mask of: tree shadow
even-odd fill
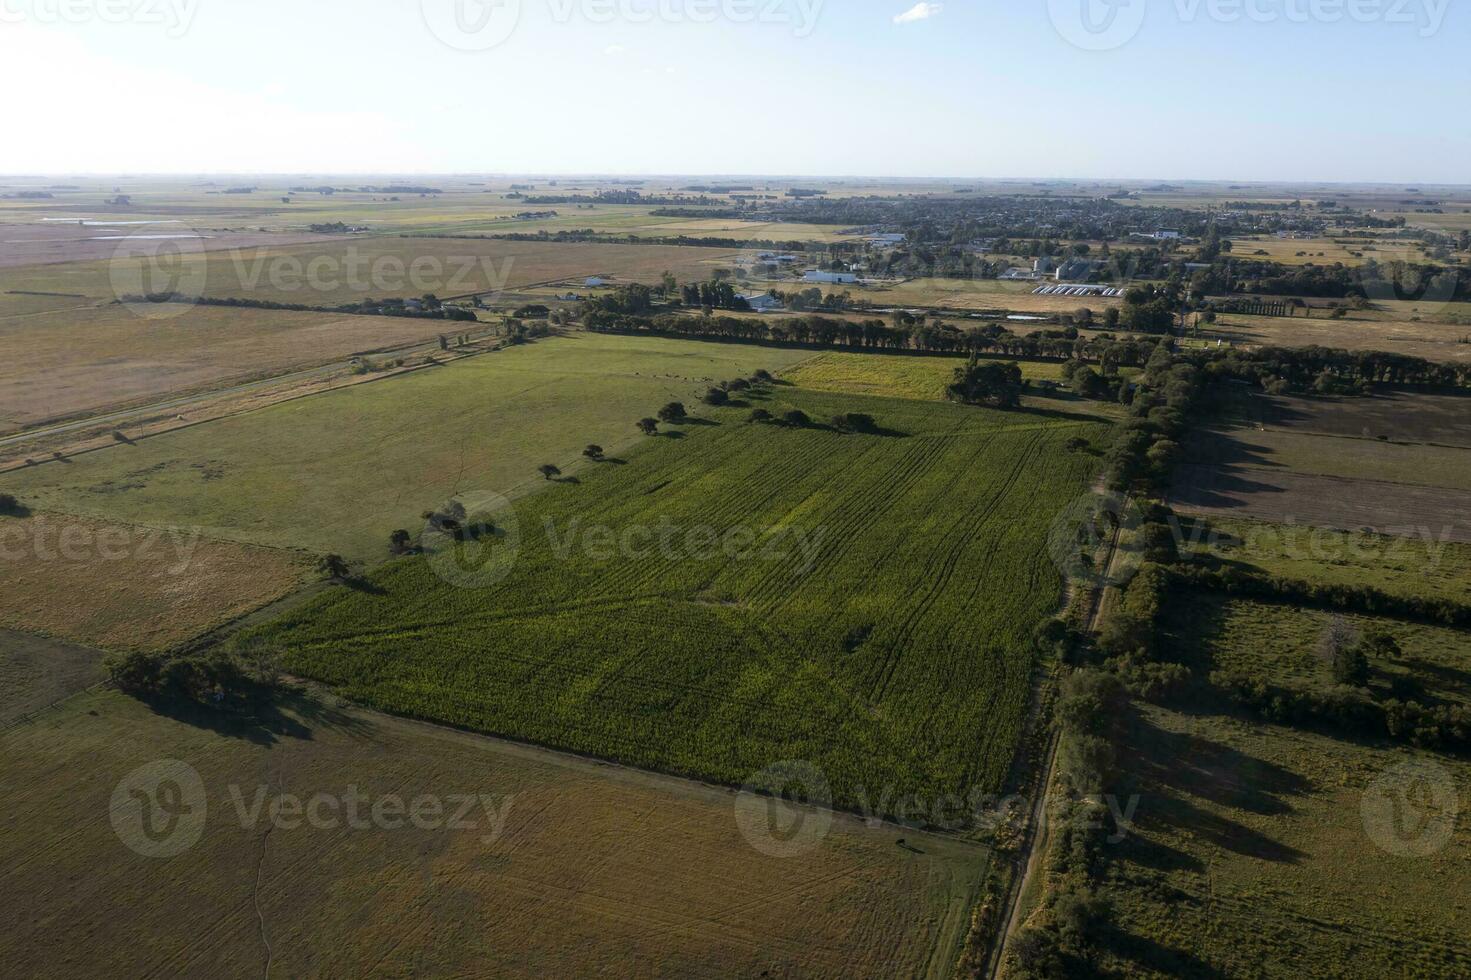
[[[1125,976],[1140,973],[1154,973],[1169,976],[1200,978],[1207,980],[1223,980],[1229,975],[1190,951],[1166,945],[1154,939],[1127,932],[1114,923],[1108,923],[1095,941],[1118,957],[1136,963],[1139,969],[1126,971]],[[1180,893],[1176,900],[1183,902],[1193,901],[1190,896]]]
[[[568,484],[581,484],[580,478],[574,475],[564,475],[562,476],[552,477],[549,482]]]
[[[187,701],[152,699],[143,701],[156,715],[229,738],[236,738],[256,745],[270,746],[284,739],[311,741],[317,729],[331,729],[345,734],[363,736],[373,727],[363,719],[328,705],[313,693],[296,688],[278,688],[271,691],[259,691],[240,709],[213,708]]]
[[[719,426],[721,423],[712,419],[702,417],[690,416],[686,416],[671,424],[695,426]]]
[[[361,576],[350,576],[341,580],[340,584],[347,588],[360,593],[377,596],[382,596],[387,594],[385,589],[368,579]]]
[[[627,464],[627,461],[621,458],[604,456],[595,462],[619,466]]]
[[[667,430],[656,434],[656,438],[681,439],[685,437],[685,433],[675,430]]]

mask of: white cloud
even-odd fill
[[[937,15],[943,10],[943,4],[922,0],[912,7],[900,14],[894,16],[892,21],[896,24],[905,24],[923,20]]]
[[[603,48],[603,54],[610,56],[616,56],[625,53],[626,49],[623,45],[613,44]]]

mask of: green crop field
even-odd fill
[[[817,420],[856,410],[876,416],[881,435],[745,422],[746,408],[713,409],[703,423],[647,440],[620,464],[600,464],[494,515],[495,537],[387,564],[363,588],[331,590],[262,632],[287,652],[285,667],[375,707],[734,785],[783,758],[808,760],[825,772],[837,803],[888,811],[903,797],[957,806],[966,792],[998,790],[1013,757],[1032,686],[1031,631],[1062,599],[1062,578],[1046,558],[1050,524],[1092,481],[1095,457],[1063,448],[1075,436],[1102,443],[1108,426],[1039,412],[1011,413],[907,400],[821,394],[780,385],[758,401],[777,415],[796,405]],[[488,584],[461,562],[487,546],[509,574]]]
[[[539,481],[536,466],[548,462],[570,469],[585,444],[597,442],[611,451],[639,437],[633,423],[673,398],[693,403],[711,382],[767,369],[775,371],[811,355],[802,351],[576,333],[295,401],[75,457],[7,473],[0,485],[35,507],[155,526],[185,526],[216,538],[340,553],[364,560],[386,556],[388,535],[394,528],[419,528],[422,514],[456,493],[494,491],[511,495]]]

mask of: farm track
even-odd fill
[[[1056,762],[1062,733],[1053,725],[1037,785],[1037,792],[1028,820],[1025,843],[1017,862],[1023,872],[1019,875],[1013,875],[1005,901],[1006,912],[1000,932],[993,945],[987,976],[994,979],[1004,976],[1007,949],[1013,936],[1020,927],[1023,900],[1041,868],[1045,855],[1047,838],[1045,825],[1049,797],[1055,776]],[[1097,633],[1107,586],[1103,584],[1089,592],[1088,609],[1084,620],[1087,633]],[[1120,528],[1114,525],[1103,565],[1105,582],[1116,558]],[[1094,487],[1095,493],[1101,489],[1101,482]]]

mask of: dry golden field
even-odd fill
[[[305,559],[293,552],[207,539],[188,526],[148,527],[86,519],[58,513],[39,513],[24,517],[0,518],[0,625],[106,649],[165,649],[264,605],[296,589],[310,570]]]
[[[8,940],[7,972],[31,974],[431,975],[564,976],[614,975],[876,977],[950,977],[990,858],[983,847],[835,815],[824,834],[820,814],[777,805],[773,833],[795,825],[794,852],[771,851],[762,823],[768,800],[739,799],[732,792],[322,704],[308,696],[286,696],[276,714],[251,727],[174,721],[113,692],[86,693],[0,736],[0,784],[11,819],[0,842],[0,929]],[[171,857],[143,857],[122,842],[141,839],[136,802],[113,794],[124,775],[166,759],[170,774],[199,773],[198,844]],[[327,799],[314,811],[272,802],[282,794]]]

